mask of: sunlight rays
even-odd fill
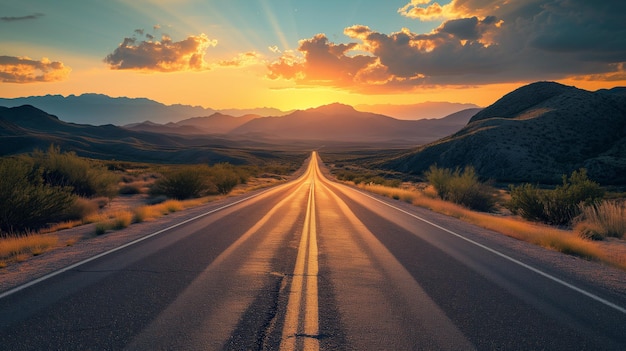
[[[270,7],[267,0],[261,0],[260,3],[263,10],[267,19],[271,26],[274,31],[274,33],[279,40],[282,46],[282,50],[289,50],[290,46],[289,42],[286,37],[284,32],[281,27],[280,23],[276,17],[275,13]]]

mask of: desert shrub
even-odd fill
[[[61,153],[60,148],[53,145],[45,152],[37,150],[32,154],[36,167],[42,168],[42,174],[45,182],[50,185],[64,187],[68,186],[72,188],[72,192],[82,197],[105,196],[111,198],[117,194],[118,176],[111,172],[105,167],[87,159],[79,157],[74,152],[69,152]]]
[[[514,213],[519,215],[528,220],[534,221],[547,222],[548,220],[544,207],[545,191],[533,185],[527,183],[519,186],[510,185],[510,192],[511,198],[507,207]]]
[[[53,186],[44,183],[41,169],[35,167],[29,158],[9,158],[0,160],[0,218],[0,231],[6,233],[40,229],[48,223],[58,219],[64,215],[75,201],[75,197],[71,192],[71,187]]]
[[[216,187],[219,194],[227,194],[236,186],[241,182],[243,183],[243,179],[247,180],[245,173],[233,166],[227,163],[219,163],[210,168],[210,178],[212,182]]]
[[[574,171],[569,178],[565,175],[563,177],[563,183],[552,190],[539,189],[538,187],[528,184],[524,184],[516,187],[510,185],[511,197],[508,206],[513,213],[521,215],[525,219],[542,222],[555,225],[570,225],[574,219],[579,215],[584,207],[596,204],[601,200],[604,195],[604,191],[598,183],[592,181],[588,178],[585,168],[578,171]]]
[[[98,203],[96,200],[88,199],[80,197],[76,197],[72,203],[68,208],[63,215],[63,220],[77,220],[82,219],[97,212],[100,208]]]
[[[388,174],[383,173],[379,172],[377,173],[369,171],[363,170],[356,171],[347,169],[342,169],[335,171],[335,175],[338,180],[347,181],[353,182],[356,185],[362,184],[379,185],[396,188],[400,186],[402,182],[400,179],[394,179]]]
[[[479,181],[478,176],[472,166],[468,166],[462,171],[458,168],[454,171],[433,165],[425,173],[426,178],[435,189],[439,197],[444,200],[460,204],[474,210],[483,211],[490,211],[495,206],[495,199],[493,195],[493,191],[491,187]]]
[[[613,201],[602,201],[602,202],[586,206],[582,206],[580,215],[576,218],[574,230],[583,237],[596,240],[601,240],[607,237],[625,238],[626,234],[626,204]]]
[[[161,178],[156,181],[150,191],[151,195],[165,195],[171,198],[180,199],[186,199],[204,196],[207,192],[215,191],[215,186],[210,179],[211,174],[210,169],[207,165],[191,165],[184,166],[166,173]]]

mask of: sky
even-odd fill
[[[146,97],[163,103],[198,105],[215,109],[273,107],[285,110],[309,108],[336,102],[348,104],[412,104],[429,101],[472,103],[485,107],[512,90],[535,81],[549,80],[590,90],[626,85],[626,0],[613,0],[327,0],[0,0],[0,97],[8,98],[51,94],[74,95],[97,93],[113,96]]]

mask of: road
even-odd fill
[[[214,209],[201,216],[150,235],[136,243],[59,271],[44,280],[0,294],[0,350],[431,350],[626,350],[626,296],[576,279],[554,267],[523,261],[516,251],[465,235],[463,230],[438,224],[398,201],[382,199],[331,181],[324,176],[317,153],[313,153],[305,173],[294,181]]]

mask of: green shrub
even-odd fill
[[[151,190],[151,195],[165,195],[171,198],[180,199],[186,199],[200,197],[210,192],[215,191],[216,187],[210,180],[210,168],[206,165],[192,165],[179,168],[166,173],[163,177],[157,180],[154,184]]]
[[[79,157],[74,152],[68,152],[62,153],[59,147],[51,145],[47,152],[37,150],[32,154],[36,167],[41,168],[44,181],[51,186],[71,187],[74,194],[85,197],[100,196],[105,196],[111,198],[116,195],[117,189],[118,177],[103,166],[94,161]]]
[[[515,214],[517,214],[528,220],[534,221],[547,222],[548,220],[544,205],[546,196],[545,191],[527,183],[516,187],[511,185],[510,190],[511,199],[508,204],[509,209]]]
[[[247,179],[243,172],[239,171],[236,167],[227,163],[219,163],[210,168],[210,178],[213,183],[216,187],[219,194],[227,194],[236,186],[241,182],[243,183],[242,179]]]
[[[493,195],[493,191],[491,187],[479,181],[478,176],[472,166],[467,166],[462,172],[458,167],[454,172],[450,169],[440,168],[433,164],[425,173],[425,177],[435,189],[438,196],[444,200],[453,202],[467,207],[474,210],[483,211],[488,211],[492,210],[495,204],[495,199]]]
[[[16,232],[22,232],[40,229],[47,224],[63,217],[75,201],[75,197],[71,192],[71,187],[51,186],[44,183],[41,169],[35,167],[30,159],[23,157],[18,159],[10,158],[0,160],[0,218],[0,231],[5,233]]]
[[[599,184],[588,179],[585,168],[578,171],[574,171],[569,178],[565,175],[563,177],[563,183],[552,190],[543,190],[529,184],[524,184],[518,187],[510,186],[511,192],[511,199],[508,205],[512,212],[520,215],[524,218],[529,220],[538,221],[554,225],[570,225],[574,219],[579,215],[584,207],[596,204],[601,200],[604,195],[604,191]]]

